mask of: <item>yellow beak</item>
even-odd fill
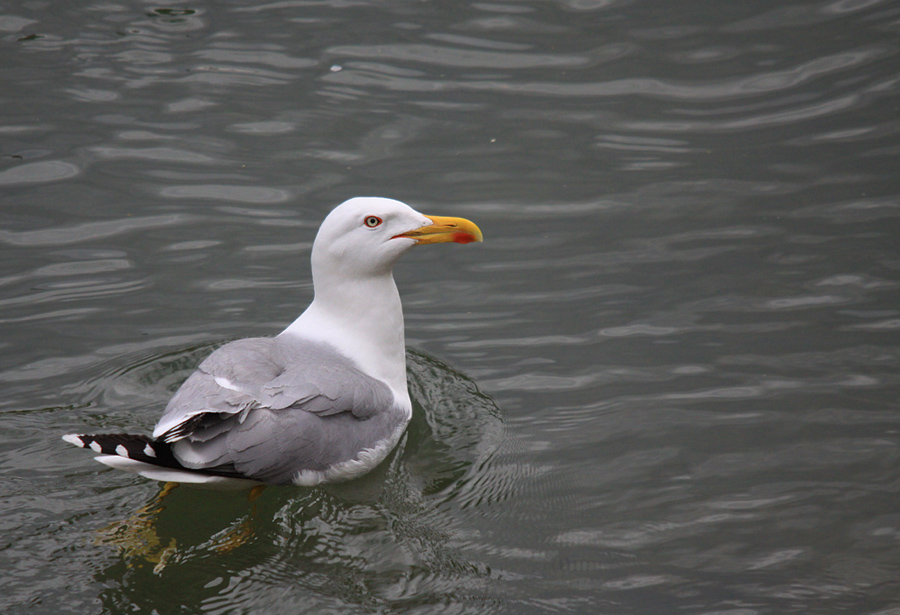
[[[417,244],[427,244],[451,242],[463,244],[483,241],[482,231],[472,222],[463,218],[434,216],[428,215],[426,217],[432,221],[432,225],[427,225],[397,236],[415,239]]]

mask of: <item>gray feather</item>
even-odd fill
[[[250,338],[226,344],[208,357],[173,396],[154,434],[171,443],[176,458],[187,467],[195,469],[233,469],[247,477],[274,483],[288,483],[297,472],[305,470],[323,471],[332,465],[355,458],[359,452],[389,438],[406,419],[406,413],[395,404],[393,394],[386,384],[363,373],[349,360],[330,347],[282,336],[274,338]]]

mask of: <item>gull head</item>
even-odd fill
[[[355,197],[336,207],[324,220],[315,239],[312,252],[312,263],[314,274],[329,272],[348,278],[376,276],[389,274],[397,260],[414,245],[446,242],[467,243],[483,240],[481,232],[475,224],[462,218],[431,216],[422,214],[400,201],[376,197]]]

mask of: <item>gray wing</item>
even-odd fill
[[[363,373],[350,361],[328,346],[277,337],[244,339],[227,344],[210,355],[187,380],[170,401],[153,435],[173,444],[173,451],[184,466],[195,469],[232,469],[246,476],[269,482],[290,482],[292,476],[302,470],[324,470],[336,463],[355,458],[360,451],[390,437],[404,420],[405,413],[395,405],[393,395],[387,385]]]

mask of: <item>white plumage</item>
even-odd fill
[[[315,296],[311,305],[276,338],[251,338],[229,343],[212,353],[172,397],[151,438],[126,434],[66,435],[65,441],[103,453],[96,459],[113,467],[136,472],[152,479],[241,487],[261,483],[312,485],[356,478],[378,465],[396,445],[411,417],[412,408],[406,384],[403,312],[391,269],[400,257],[416,244],[481,241],[481,231],[466,219],[425,216],[397,200],[366,197],[352,199],[335,208],[321,225],[313,247],[311,259]]]

